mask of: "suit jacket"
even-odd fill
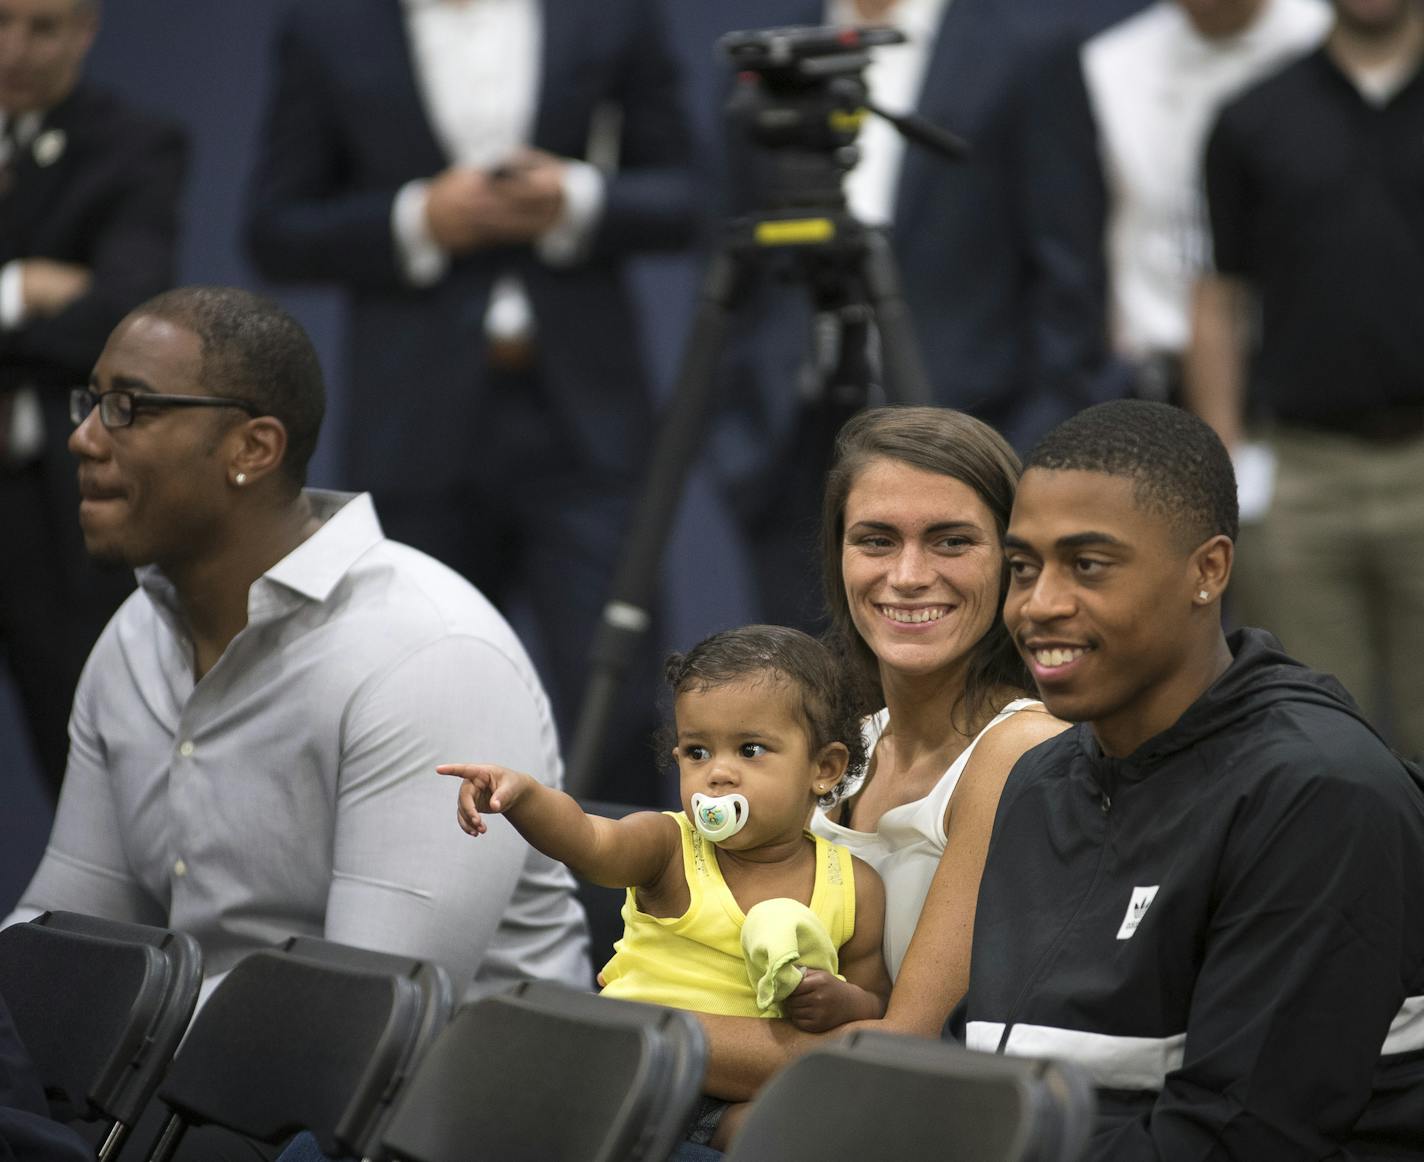
[[[593,112],[601,103],[616,102],[623,111],[619,172],[608,179],[604,211],[586,261],[562,270],[546,266],[526,246],[487,250],[454,259],[446,276],[428,289],[409,286],[399,267],[390,221],[393,198],[406,181],[432,176],[449,164],[421,102],[400,0],[297,0],[279,37],[276,80],[250,203],[248,240],[260,270],[273,279],[334,281],[348,288],[351,305],[350,425],[347,469],[359,486],[397,493],[419,474],[422,490],[452,479],[477,447],[485,340],[482,323],[492,283],[503,272],[518,274],[530,300],[539,334],[541,385],[590,464],[624,472],[640,465],[651,433],[651,413],[630,301],[623,285],[623,261],[635,250],[681,244],[691,232],[693,186],[674,68],[665,45],[660,8],[653,0],[545,0],[541,81],[532,145],[562,156],[584,156]]]
[[[66,388],[85,383],[112,329],[135,306],[172,285],[176,263],[180,198],[187,158],[186,136],[176,125],[130,108],[112,95],[82,83],[45,115],[35,141],[52,132],[63,145],[47,166],[40,163],[34,142],[16,160],[11,187],[0,198],[0,265],[17,259],[41,257],[89,266],[93,279],[90,290],[61,312],[0,333],[0,391],[33,385],[39,389],[46,436],[42,452],[47,514],[56,531],[62,563],[54,562],[40,546],[27,546],[50,566],[60,564],[69,585],[91,576],[78,533],[75,464],[66,447],[70,429]],[[95,605],[95,613],[107,616],[92,592],[70,591],[70,599]]]
[[[1049,427],[1098,399],[1106,388],[1105,268],[1103,250],[1105,195],[1091,114],[1078,65],[1075,31],[1036,0],[951,0],[927,65],[917,112],[970,142],[970,157],[954,162],[907,142],[896,193],[892,244],[935,402],[969,411],[999,428],[1015,444],[1024,448]],[[804,354],[803,327],[785,321],[784,308],[770,312],[779,322],[759,326],[751,368],[736,377],[764,384],[752,428],[785,432],[795,421],[794,376]],[[824,5],[806,0],[784,0],[761,8],[763,24],[821,23]],[[743,432],[727,444],[746,445]]]
[[[135,111],[111,95],[82,84],[45,115],[39,133],[63,144],[52,163],[41,165],[33,142],[17,159],[11,189],[0,197],[0,265],[21,258],[40,257],[83,264],[93,270],[93,288],[68,308],[52,317],[34,319],[11,331],[0,330],[0,390],[26,385],[67,386],[84,383],[113,327],[132,307],[173,284],[177,241],[179,200],[186,159],[186,139],[176,126]]]

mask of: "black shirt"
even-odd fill
[[[1366,413],[1424,404],[1424,69],[1381,107],[1365,99],[1323,48],[1252,88],[1223,110],[1208,142],[1205,172],[1217,270],[1253,282],[1262,302],[1262,334],[1257,386],[1269,411],[1280,420],[1321,426],[1350,421]]]

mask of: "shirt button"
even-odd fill
[[[193,742],[184,740],[179,747],[179,755],[187,759],[193,755],[195,748]]]
[[[176,877],[182,877],[186,876],[188,869],[186,862],[180,858],[173,864],[173,872]]]

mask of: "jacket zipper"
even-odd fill
[[[1063,926],[1054,941],[1041,957],[1038,964],[1022,986],[1009,1009],[998,1045],[995,1052],[1001,1055],[1005,1053],[1007,1042],[1015,1024],[1017,1014],[1030,990],[1044,974],[1047,965],[1051,963],[1057,952],[1076,923],[1077,919],[1087,902],[1093,895],[1102,873],[1110,834],[1112,801],[1110,795],[1093,779],[1094,784],[1098,787],[1099,807],[1107,820],[1099,847],[1099,858],[1093,877],[1070,917]]]

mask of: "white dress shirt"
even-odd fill
[[[498,816],[477,840],[456,825],[457,783],[433,772],[438,762],[479,760],[511,765],[555,786],[562,779],[555,732],[543,691],[523,648],[501,616],[470,584],[425,554],[384,539],[369,496],[308,492],[323,526],[251,586],[248,623],[199,682],[194,682],[193,649],[171,584],[154,566],[139,571],[140,586],[107,626],[83,671],[71,719],[69,764],[49,845],[11,923],[54,908],[177,927],[198,937],[210,978],[248,952],[300,934],[432,959],[447,967],[458,991],[484,992],[529,975],[589,986],[585,923],[567,870],[533,850]]]
[[[904,44],[875,47],[864,77],[873,102],[892,113],[903,116],[916,110],[925,74],[949,0],[899,0],[890,11],[888,22],[908,37]],[[891,223],[906,140],[885,120],[871,115],[862,126],[857,143],[862,157],[846,178],[844,186],[850,211],[861,221],[872,226]],[[853,0],[828,0],[825,16],[829,24],[844,25],[862,24]]]
[[[1213,39],[1202,37],[1175,0],[1162,0],[1088,40],[1082,54],[1085,78],[1098,128],[1110,198],[1108,242],[1114,348],[1130,358],[1184,350],[1189,337],[1191,287],[1208,262],[1209,241],[1201,167],[1207,135],[1220,108],[1256,81],[1322,42],[1330,26],[1330,9],[1319,0],[1266,0],[1253,24],[1236,35]]]
[[[541,79],[543,12],[540,0],[403,0],[415,75],[435,135],[452,163],[488,170],[504,162],[531,140]],[[563,208],[559,221],[535,242],[535,252],[549,265],[569,265],[579,260],[601,214],[604,198],[603,178],[593,165],[567,159],[563,178]],[[427,184],[423,179],[403,186],[392,207],[392,227],[407,276],[415,285],[431,285],[448,270],[449,257],[429,236],[425,215]],[[486,327],[496,336],[526,334],[533,322],[516,281],[503,278],[494,290]]]

